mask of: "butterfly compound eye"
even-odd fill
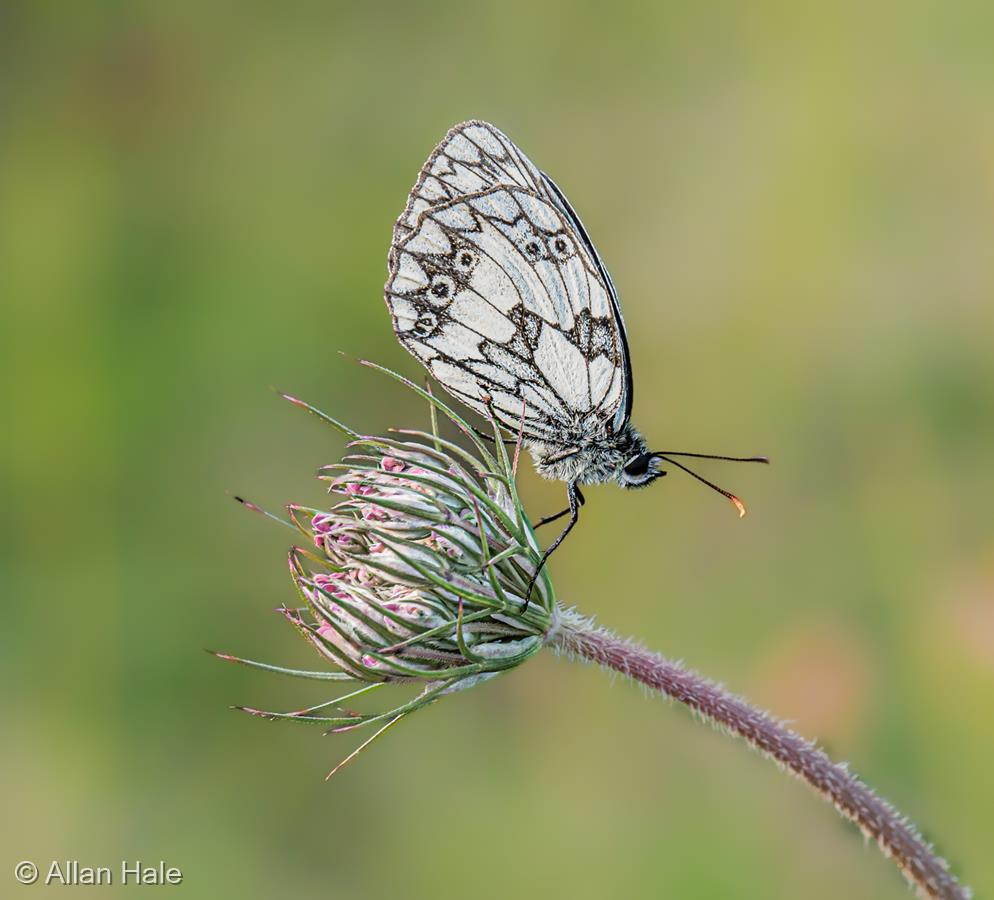
[[[635,457],[624,466],[624,470],[626,474],[633,477],[637,477],[645,475],[648,471],[652,458],[652,454],[648,453],[644,453]]]

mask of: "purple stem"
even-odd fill
[[[558,626],[550,636],[549,644],[556,652],[589,661],[622,674],[688,706],[712,724],[737,735],[808,783],[846,818],[856,823],[865,834],[876,841],[884,855],[893,859],[920,897],[967,900],[971,895],[970,889],[958,883],[946,864],[923,839],[914,825],[842,766],[834,763],[823,751],[760,710],[711,681],[632,642],[620,638],[572,610],[560,609]]]

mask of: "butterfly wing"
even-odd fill
[[[523,417],[526,436],[564,445],[605,427],[614,431],[627,421],[632,393],[623,323],[612,283],[576,215],[557,188],[499,130],[476,121],[455,127],[427,161],[395,230],[386,296],[398,337],[445,389],[483,415],[489,401],[498,420],[515,432]]]
[[[404,211],[395,224],[390,254],[391,267],[397,246],[416,229],[420,215],[429,208],[447,203],[455,199],[501,186],[527,188],[541,193],[543,182],[541,173],[502,132],[485,122],[469,121],[453,127],[435,149],[422,168]]]

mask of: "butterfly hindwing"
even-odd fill
[[[592,416],[598,422],[612,421],[623,402],[624,351],[610,298],[593,260],[561,212],[536,192],[522,188],[496,188],[423,211],[417,227],[396,247],[386,293],[398,337],[445,388],[482,414],[488,396],[498,419],[515,431],[524,412],[526,434],[541,440],[560,440],[563,434],[581,431]]]

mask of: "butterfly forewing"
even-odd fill
[[[525,436],[566,445],[600,429],[616,430],[627,418],[630,380],[623,327],[610,280],[577,219],[562,196],[503,134],[485,123],[468,123],[454,128],[427,161],[394,232],[386,294],[398,337],[444,388],[478,412],[485,414],[488,402],[503,425],[516,432],[523,416]]]

